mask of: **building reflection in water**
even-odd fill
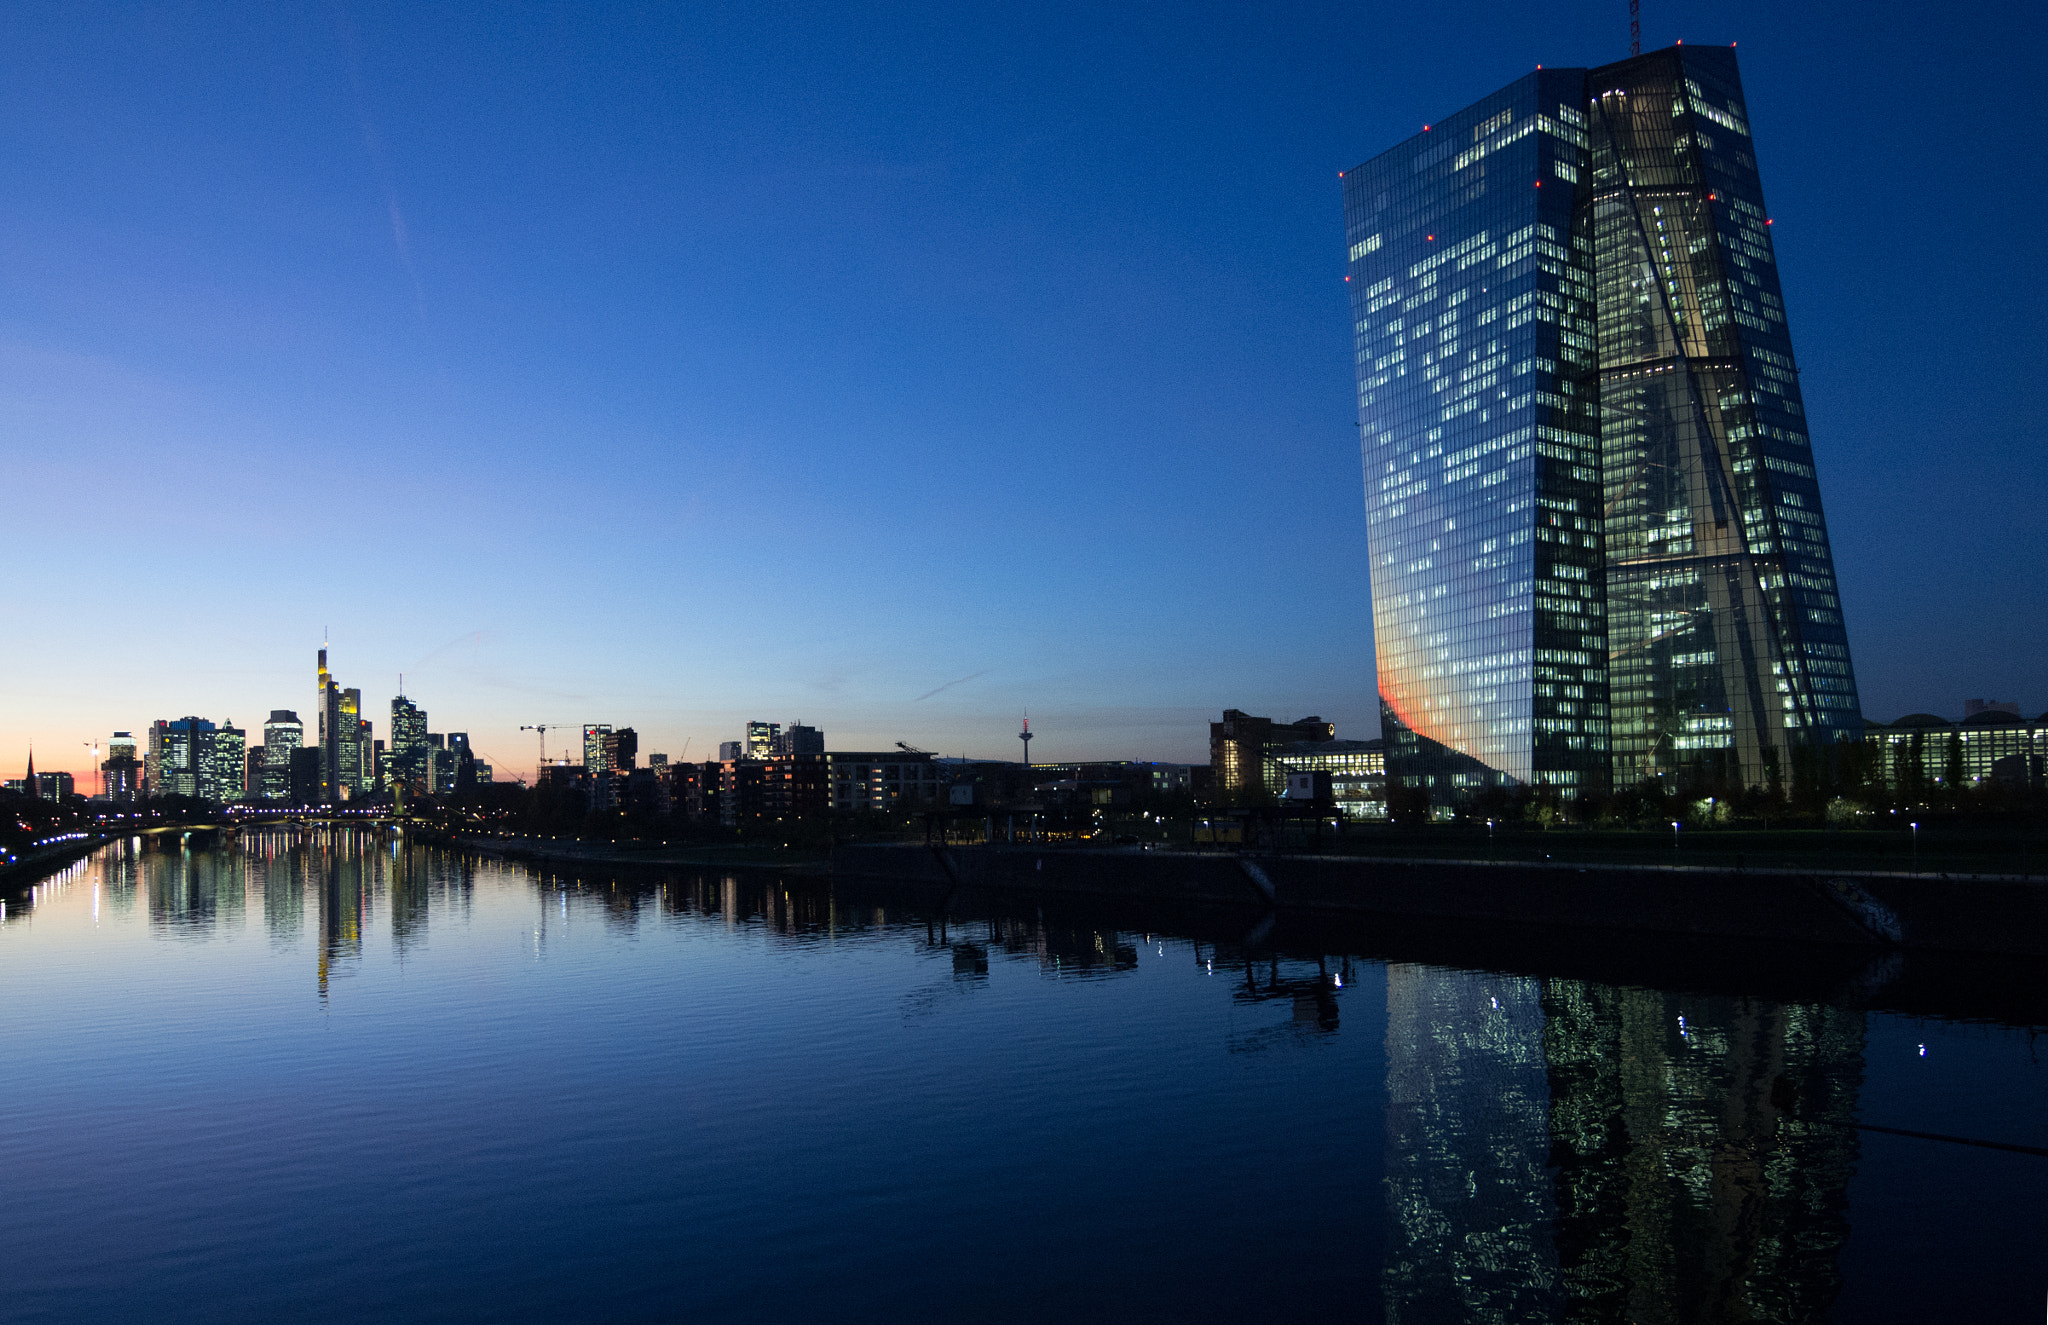
[[[422,853],[404,849],[402,845],[393,844],[388,867],[388,901],[393,946],[401,960],[426,938],[430,900],[429,873],[434,862]]]
[[[1847,1189],[1856,1156],[1854,1110],[1862,1075],[1863,1019],[1856,1011],[1728,996],[1682,995],[1554,978],[1523,978],[1393,964],[1388,970],[1386,1179],[1391,1232],[1383,1280],[1388,1322],[1571,1320],[1577,1322],[1805,1321],[1824,1318],[1841,1285],[1836,1256],[1847,1237]]]
[[[1863,1076],[1863,1015],[1826,1005],[1784,1005],[1751,998],[1692,996],[1553,980],[1545,982],[1543,1036],[1551,1083],[1550,1131],[1556,1168],[1558,1260],[1576,1320],[1659,1322],[1742,1320],[1800,1321],[1824,1318],[1841,1285],[1835,1257],[1848,1236],[1847,1188],[1856,1158],[1855,1105]]]
[[[1554,1319],[1557,1303],[1557,1264],[1550,1236],[1555,1216],[1548,1174],[1548,1099],[1539,982],[1530,979],[1394,964],[1387,969],[1386,1196],[1390,1223],[1383,1286],[1389,1322],[1486,1321],[1521,1322]]]
[[[351,834],[337,834],[316,848],[320,856],[319,914],[320,932],[316,959],[319,997],[326,1000],[330,980],[360,960],[369,899],[365,883],[364,856],[359,844]]]
[[[142,869],[150,927],[173,937],[207,939],[217,927],[239,927],[245,918],[247,857],[241,852],[196,848],[185,842],[163,850],[145,852]]]
[[[286,948],[297,942],[303,930],[307,879],[307,850],[303,843],[286,834],[267,834],[258,845],[262,860],[264,920],[272,945]]]

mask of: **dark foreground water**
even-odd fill
[[[1262,927],[1256,915],[1143,916],[1050,902],[930,895],[756,876],[569,879],[348,835],[265,839],[218,851],[110,849],[8,905],[0,936],[0,1314],[9,1320],[1026,1319],[1491,1321],[2040,1320],[2048,1284],[2048,1157],[1863,1130],[1858,1123],[2048,1148],[2047,1080],[2028,1022],[2026,990],[1955,995],[1893,962],[1660,952],[1642,940],[1603,952],[1529,939]]]

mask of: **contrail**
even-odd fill
[[[987,674],[986,669],[957,679],[944,684],[915,698],[911,702],[920,702],[955,686]]]

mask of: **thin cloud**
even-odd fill
[[[953,687],[987,674],[986,669],[957,679],[946,683],[917,697],[909,702],[916,703],[922,701]]]

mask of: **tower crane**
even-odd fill
[[[545,736],[548,729],[566,726],[578,726],[579,724],[557,722],[556,723],[521,725],[519,731],[537,731],[539,738],[539,763],[536,769],[536,782],[541,777],[540,770],[546,766],[545,743]]]

